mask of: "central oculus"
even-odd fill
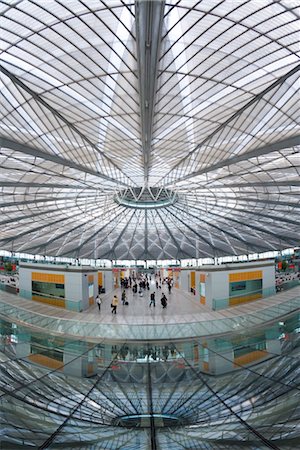
[[[119,204],[126,207],[130,208],[139,209],[154,209],[163,208],[174,204],[178,199],[178,195],[173,191],[169,189],[162,187],[135,187],[133,188],[128,188],[117,192],[114,197],[114,201]]]
[[[132,428],[140,427],[143,428],[150,428],[153,421],[155,427],[168,427],[177,426],[181,425],[181,419],[173,415],[163,414],[136,414],[134,415],[130,415],[118,417],[113,419],[112,423],[114,426],[118,426]]]

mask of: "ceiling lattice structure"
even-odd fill
[[[1,51],[0,60],[1,86],[0,159],[1,219],[0,248],[12,251],[74,257],[120,259],[172,259],[210,257],[276,250],[299,244],[300,129],[299,120],[299,86],[300,60],[299,31],[299,4],[297,0],[243,0],[236,2],[217,0],[207,2],[188,0],[151,2],[78,0],[37,2],[27,1],[1,1]],[[125,194],[135,198],[137,208],[117,200]],[[167,193],[176,200],[162,207],[160,195]],[[144,208],[145,191],[154,204]]]

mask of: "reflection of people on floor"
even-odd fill
[[[165,361],[168,359],[169,354],[169,350],[168,346],[165,346],[162,350],[162,354]]]
[[[116,345],[113,345],[111,349],[111,354],[113,359],[115,359],[117,355],[118,351],[118,349]]]

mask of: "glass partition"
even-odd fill
[[[155,323],[148,324],[142,323],[109,323],[93,321],[93,317],[89,317],[88,321],[82,316],[74,316],[72,312],[64,311],[64,318],[60,317],[58,313],[52,312],[51,317],[38,313],[26,308],[25,302],[23,307],[19,305],[14,305],[10,297],[1,297],[0,300],[2,315],[40,328],[52,332],[64,333],[70,335],[82,335],[94,338],[99,338],[104,337],[109,339],[129,340],[177,339],[188,338],[192,336],[207,336],[215,334],[230,332],[236,330],[246,330],[252,326],[262,324],[281,316],[286,315],[298,309],[300,305],[300,298],[297,294],[295,297],[286,299],[279,302],[273,301],[268,305],[265,304],[261,310],[256,310],[247,312],[236,310],[232,317],[221,316],[217,319],[212,318],[209,314],[202,314],[196,322],[193,317],[190,322],[185,321],[180,323],[180,321]]]

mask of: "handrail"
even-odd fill
[[[253,327],[283,316],[300,309],[300,294],[295,287],[295,294],[292,298],[279,300],[279,295],[273,296],[273,301],[260,303],[259,308],[249,312],[248,308],[243,311],[243,307],[235,308],[231,317],[210,318],[208,313],[201,313],[191,316],[189,320],[184,319],[180,322],[140,323],[123,323],[116,321],[105,323],[96,316],[94,320],[89,316],[89,321],[84,321],[84,315],[70,311],[65,311],[63,318],[59,316],[59,312],[54,312],[55,308],[51,308],[51,316],[35,312],[24,307],[20,303],[27,300],[15,298],[15,305],[10,299],[0,298],[0,316],[13,319],[58,334],[66,334],[72,336],[82,336],[99,339],[105,337],[112,340],[155,340],[180,339],[221,334]]]

